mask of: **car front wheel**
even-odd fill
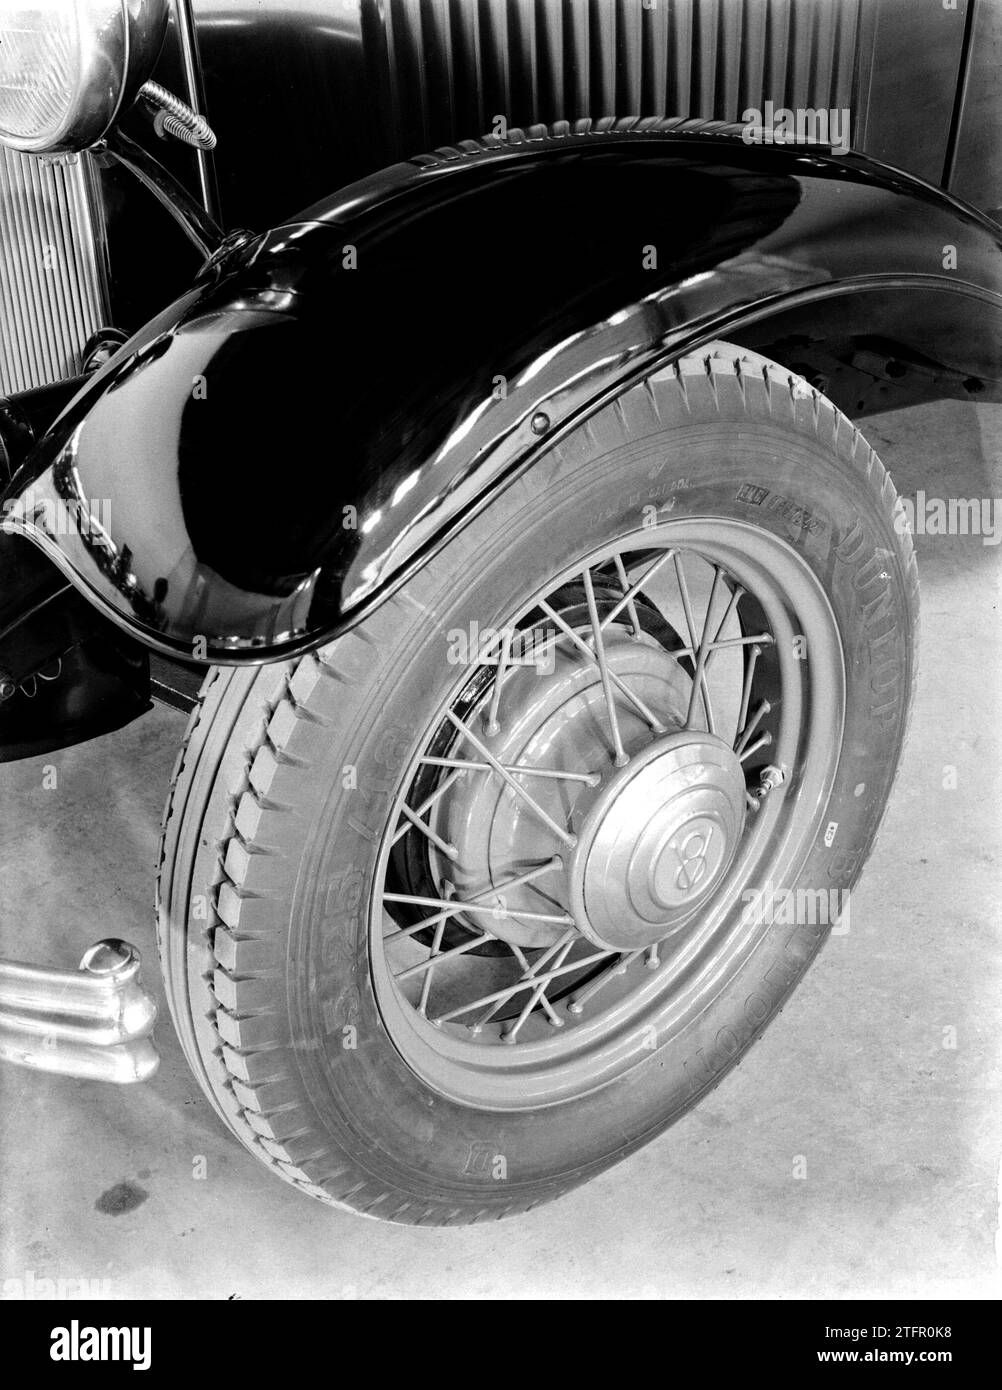
[[[846,904],[883,814],[901,751],[914,675],[917,591],[915,561],[886,472],[857,429],[802,379],[754,354],[720,342],[633,387],[549,451],[357,630],[302,660],[254,670],[214,669],[193,714],[167,804],[158,902],[161,950],[172,1013],[191,1066],[222,1118],[260,1160],[310,1194],[369,1215],[407,1223],[464,1223],[525,1210],[582,1183],[661,1132],[722,1078],[781,1007]]]

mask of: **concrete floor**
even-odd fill
[[[128,1091],[6,1069],[1,1075],[0,1279],[104,1279],[115,1298],[898,1297],[987,1297],[1001,1291],[995,1253],[1002,1126],[998,1102],[1000,1036],[999,899],[1000,549],[971,536],[917,539],[924,593],[921,679],[911,739],[885,828],[852,905],[850,933],[833,939],[781,1018],[711,1098],[657,1142],[584,1189],[531,1216],[488,1228],[436,1231],[389,1227],[323,1209],[267,1174],[220,1125],[187,1069],[165,1016],[160,1032],[163,1066],[151,1084]],[[159,814],[180,731],[179,717],[160,709],[123,733],[55,756],[0,768],[0,950],[25,959],[71,963],[99,935],[123,935],[139,945],[158,989],[151,900]],[[905,495],[998,497],[1002,408],[944,403],[872,419],[865,428]],[[58,765],[58,789],[42,789],[42,762]],[[943,788],[947,765],[957,768],[956,789]],[[207,1160],[206,1180],[192,1177],[198,1155]],[[806,1159],[806,1178],[794,1177],[797,1156]]]

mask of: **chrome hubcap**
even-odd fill
[[[629,951],[655,944],[683,925],[715,889],[732,862],[744,825],[746,788],[743,769],[734,751],[714,735],[691,736],[680,732],[652,744],[617,773],[587,814],[570,865],[571,910],[579,930],[591,941],[610,950]]]

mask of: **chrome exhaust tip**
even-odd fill
[[[150,1079],[160,1060],[152,1036],[157,1010],[156,1002],[140,983],[140,955],[132,945],[119,939],[105,939],[87,949],[76,972],[0,960],[0,1060],[43,1071],[125,1085]]]

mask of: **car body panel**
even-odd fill
[[[917,354],[927,345],[923,324],[933,301],[960,325],[949,371],[997,397],[1002,235],[991,222],[931,186],[855,154],[747,143],[738,128],[693,121],[566,123],[462,145],[381,171],[229,254],[124,347],[75,399],[21,469],[4,498],[5,524],[38,542],[82,591],[144,643],[170,654],[210,662],[261,662],[309,649],[353,626],[553,442],[631,382],[700,345],[799,310],[818,321],[851,298],[866,307],[895,306],[897,342]],[[106,498],[110,523],[58,527],[62,508],[85,518]]]

